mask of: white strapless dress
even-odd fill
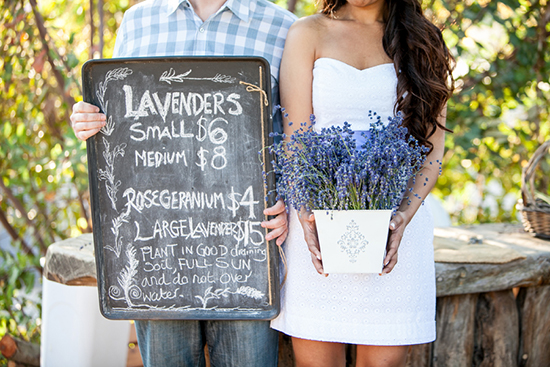
[[[290,212],[289,234],[284,247],[287,260],[287,279],[281,290],[281,314],[271,322],[271,327],[293,337],[322,341],[372,345],[404,345],[426,343],[435,340],[435,270],[433,254],[433,219],[427,205],[422,205],[406,229],[398,251],[398,263],[390,274],[382,276],[375,274],[331,274],[326,278],[318,274],[312,265],[310,253],[303,238],[303,232],[294,210]],[[321,58],[315,61],[313,73],[313,105],[317,129],[334,125],[343,125],[345,120],[356,130],[367,130],[378,115],[385,121],[393,112],[397,79],[394,64],[385,64],[362,70],[331,58]],[[376,113],[369,117],[369,110]]]

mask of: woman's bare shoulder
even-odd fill
[[[323,14],[315,14],[300,19],[293,23],[290,29],[288,34],[288,38],[295,39],[296,41],[313,42],[319,39],[322,34],[322,30],[325,26],[326,18]]]

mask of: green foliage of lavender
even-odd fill
[[[351,130],[351,126],[346,122],[343,127],[335,126],[316,131],[314,117],[312,116],[310,125],[303,123],[291,137],[282,136],[284,140],[270,147],[271,152],[277,158],[272,163],[277,176],[277,198],[283,198],[288,205],[296,209],[323,210],[395,209],[400,203],[406,191],[409,180],[419,172],[424,162],[428,148],[420,145],[413,136],[409,136],[400,116],[392,118],[385,125],[379,117],[369,130],[360,134]]]

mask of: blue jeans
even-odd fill
[[[191,320],[136,320],[135,324],[141,356],[145,367],[205,367],[204,345],[208,345],[211,367],[276,367],[278,354],[278,332],[269,328],[269,321],[228,321],[206,320],[199,321]]]

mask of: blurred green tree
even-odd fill
[[[549,113],[550,109],[550,55],[548,47],[550,39],[550,4],[547,0],[537,1],[510,0],[500,1],[480,1],[432,0],[426,3],[428,13],[442,26],[445,39],[457,59],[455,73],[457,90],[448,105],[448,126],[454,130],[454,134],[447,134],[445,168],[434,193],[445,201],[445,206],[451,214],[455,224],[502,221],[515,221],[517,217],[515,205],[520,196],[521,176],[522,169],[537,148],[550,137]],[[539,165],[540,172],[536,179],[538,189],[548,195],[550,179],[549,159]]]
[[[115,30],[129,4],[127,0],[109,2],[50,0],[37,4],[36,0],[1,0],[0,33],[3,41],[0,50],[0,222],[10,237],[13,248],[0,248],[0,335],[7,333],[26,340],[39,342],[39,324],[40,298],[31,292],[42,270],[40,260],[49,244],[55,241],[90,231],[91,226],[88,196],[85,145],[76,139],[69,125],[71,106],[80,95],[80,67],[88,59],[100,56],[105,38],[105,56],[109,56],[114,44]],[[6,360],[0,360],[0,365],[6,364]]]

